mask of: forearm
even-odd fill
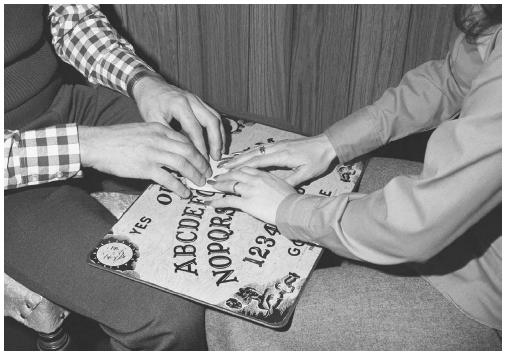
[[[348,194],[332,197],[292,195],[284,200],[278,210],[277,223],[281,232],[291,238],[317,243],[340,255],[378,264],[395,264],[409,262],[424,262],[448,246],[483,217],[501,201],[501,152],[500,113],[488,117],[478,116],[473,119],[462,119],[446,123],[434,132],[428,147],[424,168],[420,176],[400,176],[391,180],[385,187],[368,195]]]
[[[337,122],[325,131],[335,149],[340,161],[345,162],[369,152],[390,142],[414,133],[424,131],[435,127],[441,123],[456,116],[460,109],[464,95],[469,88],[465,88],[455,79],[451,66],[453,52],[444,60],[427,62],[406,73],[397,87],[388,89],[376,102],[357,111]]]
[[[50,127],[42,129],[23,132],[15,131],[4,131],[4,189],[11,189],[51,182],[80,176],[81,172],[80,152],[77,127],[75,124],[69,124]]]
[[[91,83],[103,85],[127,95],[127,85],[138,70],[153,70],[136,55],[131,44],[119,35],[96,5],[51,5],[49,15],[51,26],[52,42],[58,55],[66,62],[73,66],[87,78]]]
[[[466,180],[474,178],[466,173],[440,188],[434,186],[425,191],[425,186],[437,184],[406,177],[400,177],[393,180],[384,188],[369,195],[353,193],[330,197],[293,194],[286,198],[279,207],[276,222],[281,233],[289,238],[318,244],[343,257],[383,265],[399,264],[409,262],[424,262],[445,248],[483,217],[501,201],[500,181],[492,181],[484,188],[466,186]],[[498,164],[497,156],[484,164],[491,165]]]

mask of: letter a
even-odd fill
[[[198,273],[196,269],[192,269],[192,265],[197,265],[196,260],[194,257],[193,259],[192,259],[181,264],[178,264],[174,263],[175,268],[174,272],[177,273],[178,271],[182,271],[192,273],[198,276]]]

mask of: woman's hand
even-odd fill
[[[314,137],[281,141],[274,144],[265,145],[251,151],[241,154],[230,160],[222,165],[224,168],[231,169],[242,167],[250,167],[254,168],[269,167],[287,167],[292,169],[293,173],[284,180],[289,184],[295,187],[303,182],[311,179],[320,175],[326,171],[331,163],[336,157],[335,150],[326,135],[322,134]]]
[[[247,167],[234,170],[216,177],[216,182],[212,183],[213,187],[223,192],[236,194],[233,196],[229,196],[211,201],[210,205],[215,208],[219,208],[230,207],[239,209],[267,223],[275,224],[277,210],[282,201],[290,194],[296,193],[293,187],[288,184],[283,180],[270,173]]]
[[[197,150],[187,137],[159,123],[134,123],[100,127],[94,127],[78,126],[80,147],[81,163],[83,167],[91,167],[100,171],[122,177],[132,178],[149,179],[168,188],[182,197],[190,197],[190,191],[170,172],[164,169],[164,167],[179,173],[199,186],[204,185],[206,177],[210,177],[212,173],[209,164]]]
[[[215,160],[221,159],[221,155],[224,151],[225,139],[225,131],[219,114],[205,103],[198,96],[168,84],[163,78],[155,73],[151,73],[147,76],[142,78],[133,86],[132,93],[142,116],[146,122],[156,122],[168,125],[172,119],[178,120],[183,130],[204,157],[208,158],[202,127],[205,127],[209,144],[210,152],[211,157]]]

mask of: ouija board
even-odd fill
[[[219,197],[219,193],[192,188],[192,198],[184,200],[162,186],[153,184],[132,204],[110,231],[89,254],[89,263],[97,267],[180,296],[269,327],[283,327],[289,320],[305,284],[322,253],[322,249],[318,246],[290,240],[281,235],[276,226],[264,223],[238,210],[212,208],[203,202]],[[305,193],[331,196],[352,191],[359,179],[364,167],[362,163],[337,166],[327,175],[299,189],[299,193]],[[300,137],[292,133],[257,124],[231,121],[232,127],[231,151],[242,151],[259,144]]]

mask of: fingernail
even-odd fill
[[[203,205],[210,206],[212,201],[204,201],[203,203],[205,204]]]
[[[216,180],[210,179],[206,182],[210,185],[212,185],[216,184]]]

